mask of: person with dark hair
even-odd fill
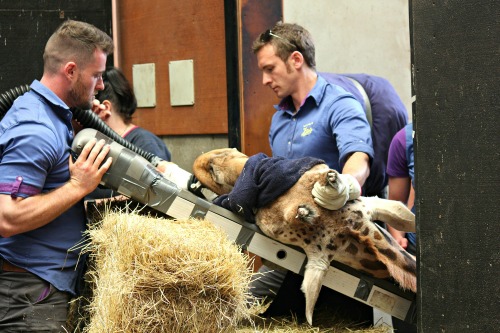
[[[339,86],[330,84],[316,72],[315,49],[312,37],[307,30],[296,24],[278,22],[273,28],[262,33],[253,43],[253,50],[256,55],[259,68],[262,72],[264,85],[269,86],[281,100],[272,119],[269,135],[270,144],[273,156],[280,156],[291,159],[310,156],[322,159],[331,168],[340,172],[350,188],[358,188],[363,186],[370,173],[370,163],[374,155],[370,127],[361,104],[354,97]],[[317,203],[329,209],[340,209],[349,197],[347,190],[345,193],[319,196],[314,193]]]
[[[67,20],[59,26],[46,43],[44,54],[44,71],[40,81],[36,80],[30,86],[31,90],[16,99],[0,123],[0,332],[65,332],[70,299],[77,294],[77,282],[81,276],[80,251],[78,246],[83,239],[86,226],[86,218],[83,198],[97,187],[102,177],[111,165],[111,157],[105,159],[110,149],[104,140],[88,142],[75,160],[70,157],[71,146],[75,133],[72,121],[72,108],[91,109],[96,92],[103,89],[102,75],[106,67],[107,56],[113,52],[113,41],[108,35],[92,25],[80,21]]]
[[[171,161],[171,154],[164,142],[153,133],[138,126],[132,123],[132,117],[136,110],[137,106],[137,102],[132,87],[121,70],[114,67],[108,67],[103,75],[104,89],[96,94],[96,99],[102,103],[99,109],[95,111],[102,120],[118,134],[136,146],[147,152],[154,154],[164,160]]]
[[[103,75],[104,89],[98,92],[94,101],[94,106],[93,110],[99,117],[104,122],[119,135],[137,147],[145,151],[153,154],[165,161],[171,161],[171,154],[164,142],[154,134],[132,123],[132,116],[135,112],[137,107],[137,102],[131,85],[121,70],[115,67],[108,67]],[[99,199],[107,199],[119,196],[119,193],[105,187],[99,186],[96,190],[91,193],[85,198],[86,200]]]

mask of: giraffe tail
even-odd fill
[[[305,270],[303,282],[301,288],[305,295],[306,303],[306,310],[305,308],[307,322],[312,326],[312,319],[315,305],[319,295],[322,285],[323,280],[329,267],[329,263],[326,259],[322,257],[321,253],[315,253],[311,254],[308,254],[308,262]]]

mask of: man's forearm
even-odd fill
[[[2,237],[9,237],[17,234],[36,229],[45,225],[59,216],[82,199],[86,194],[69,182],[61,187],[50,192],[29,197],[25,199],[19,198],[13,198],[9,195],[0,195],[0,205],[1,209],[0,216],[0,233]]]
[[[360,186],[363,186],[370,173],[369,161],[369,157],[367,154],[360,152],[355,152],[348,158],[346,162],[342,171],[343,174],[349,174],[353,176],[359,182]]]
[[[29,197],[25,199],[19,198],[13,198],[9,195],[0,195],[0,235],[3,237],[9,237],[16,234],[36,229],[50,222],[74,205],[86,195],[91,192],[96,188],[105,172],[108,170],[112,162],[112,158],[108,157],[104,163],[103,162],[110,150],[110,146],[106,144],[104,140],[97,141],[93,139],[84,146],[84,148],[75,162],[69,157],[69,163],[70,179],[63,186],[50,192]]]

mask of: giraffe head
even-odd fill
[[[379,220],[404,231],[414,231],[415,227],[414,215],[400,202],[376,198],[361,197],[349,202],[339,210],[328,210],[316,204],[311,194],[313,187],[317,183],[322,186],[336,186],[330,182],[330,169],[324,164],[319,164],[304,173],[290,189],[267,206],[259,208],[256,214],[256,223],[266,235],[283,243],[297,246],[303,249],[308,259],[301,289],[305,294],[306,302],[306,318],[311,325],[313,310],[325,276],[333,259],[379,278],[393,277],[402,287],[416,291],[416,268],[415,259],[406,252],[388,233],[378,229],[372,221]],[[248,157],[232,149],[220,149],[202,155],[196,160],[193,169],[195,176],[206,186],[216,193],[227,193],[235,183]]]
[[[235,149],[227,148],[223,148],[210,151],[199,156],[194,162],[193,167],[193,171],[198,180],[205,186],[218,195],[229,193],[232,189],[248,158],[249,157]]]

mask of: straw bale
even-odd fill
[[[89,308],[90,322],[84,330],[89,333],[120,332],[233,332],[241,319],[248,319],[248,286],[251,275],[247,256],[235,245],[227,239],[227,235],[207,221],[190,219],[181,221],[143,216],[134,213],[110,212],[104,215],[102,222],[91,227],[88,233],[92,242],[87,249],[96,268],[88,273],[94,286],[93,295]]]

